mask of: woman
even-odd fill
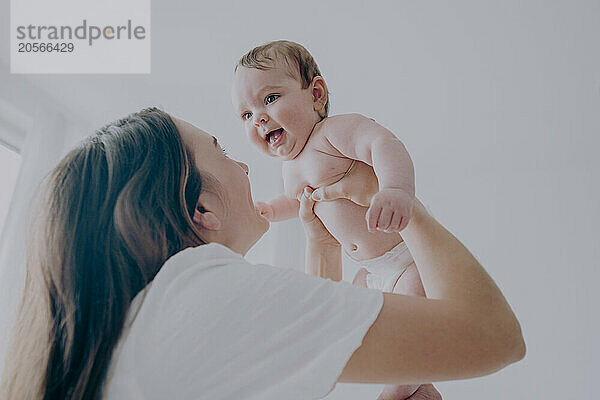
[[[212,136],[157,109],[148,109],[106,126],[67,155],[51,173],[37,210],[28,256],[26,286],[5,369],[0,397],[4,399],[56,398],[110,398],[305,399],[325,396],[337,382],[409,383],[468,378],[488,374],[524,357],[525,348],[518,322],[498,288],[467,250],[416,203],[412,221],[403,234],[418,266],[429,299],[390,294],[306,275],[289,269],[249,264],[242,257],[268,228],[268,222],[255,211],[245,164],[229,159]],[[313,270],[340,267],[339,246],[314,215],[312,201],[304,197],[300,213],[307,235],[307,262]]]

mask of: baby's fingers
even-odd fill
[[[393,212],[393,210],[387,207],[384,207],[381,212],[376,226],[378,230],[383,231],[387,231],[389,228],[390,224],[392,220]]]
[[[408,226],[409,220],[410,220],[408,216],[403,216],[399,225],[398,232],[402,231],[403,230]]]
[[[400,231],[400,227],[404,219],[401,212],[394,212],[391,223],[390,224],[388,228],[388,231],[394,232],[398,232]]]
[[[376,229],[379,218],[381,211],[381,207],[377,205],[371,205],[367,211],[365,217],[367,221],[367,227],[369,231],[370,232],[374,232]]]
[[[256,202],[255,204],[255,208],[259,211],[261,215],[268,219],[270,221],[272,220],[273,216],[273,212],[272,208],[269,204],[262,202]]]

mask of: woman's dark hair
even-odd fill
[[[154,277],[168,258],[186,247],[204,244],[191,220],[198,196],[203,189],[203,180],[173,121],[168,114],[155,107],[128,116],[102,128],[69,153],[48,175],[37,205],[28,243],[26,283],[6,361],[0,397],[4,399],[94,399],[99,397],[114,347],[118,341],[131,301]]]

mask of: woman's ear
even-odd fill
[[[312,81],[311,85],[312,89],[313,101],[313,107],[315,111],[323,111],[327,102],[328,96],[326,84],[322,76],[315,76]]]
[[[195,224],[201,229],[209,230],[213,231],[220,230],[221,226],[221,222],[218,218],[215,213],[207,210],[199,204],[194,211],[194,214],[192,219]]]

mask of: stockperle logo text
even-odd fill
[[[87,20],[84,18],[82,24],[74,27],[69,25],[63,25],[59,26],[51,25],[21,25],[16,27],[17,36],[17,40],[29,40],[44,41],[48,40],[60,41],[77,39],[80,40],[87,40],[88,45],[92,46],[95,41],[102,40],[142,40],[146,39],[146,28],[141,25],[134,25],[131,19],[124,25],[107,25],[101,26],[88,24]]]

